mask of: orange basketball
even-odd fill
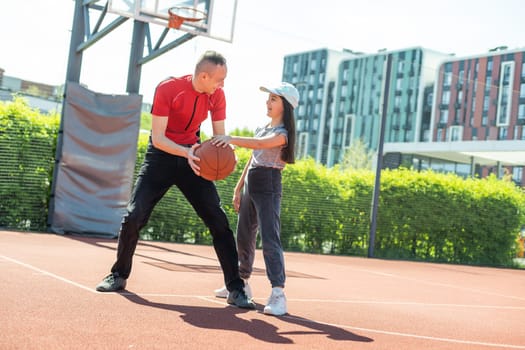
[[[237,161],[233,147],[229,145],[226,147],[218,147],[214,145],[208,139],[195,149],[194,154],[200,158],[200,162],[196,162],[200,169],[200,173],[203,178],[211,181],[222,180],[231,174],[235,169]]]

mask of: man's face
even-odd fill
[[[223,88],[224,84],[227,74],[227,69],[226,65],[218,65],[208,72],[204,72],[202,76],[202,87],[204,93],[212,94],[219,88]]]

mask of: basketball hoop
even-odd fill
[[[175,6],[177,7],[172,7],[168,9],[169,18],[168,25],[169,28],[179,29],[184,21],[189,22],[197,22],[206,19],[207,15],[206,13],[197,9],[189,7],[183,7]]]

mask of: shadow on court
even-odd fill
[[[279,332],[279,328],[270,322],[257,319],[248,320],[237,317],[236,315],[256,311],[230,307],[222,308],[198,306],[191,306],[170,304],[154,302],[148,300],[134,293],[128,291],[119,294],[132,302],[144,306],[157,308],[177,312],[181,314],[181,318],[187,323],[199,328],[221,330],[239,332],[250,336],[261,341],[276,344],[294,344],[293,340],[285,336],[288,335],[301,335],[324,334],[330,339],[339,341],[360,342],[373,342],[373,339],[355,334],[340,328],[299,317],[289,315],[277,318],[281,321],[301,326],[308,330],[303,331],[283,332]],[[268,316],[270,321],[276,320],[272,316]]]

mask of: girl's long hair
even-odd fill
[[[285,99],[281,97],[283,104],[284,109],[283,114],[283,122],[284,126],[288,133],[288,140],[287,145],[282,148],[281,153],[281,159],[285,162],[291,164],[295,163],[295,147],[296,131],[295,124],[294,109],[290,103]]]

